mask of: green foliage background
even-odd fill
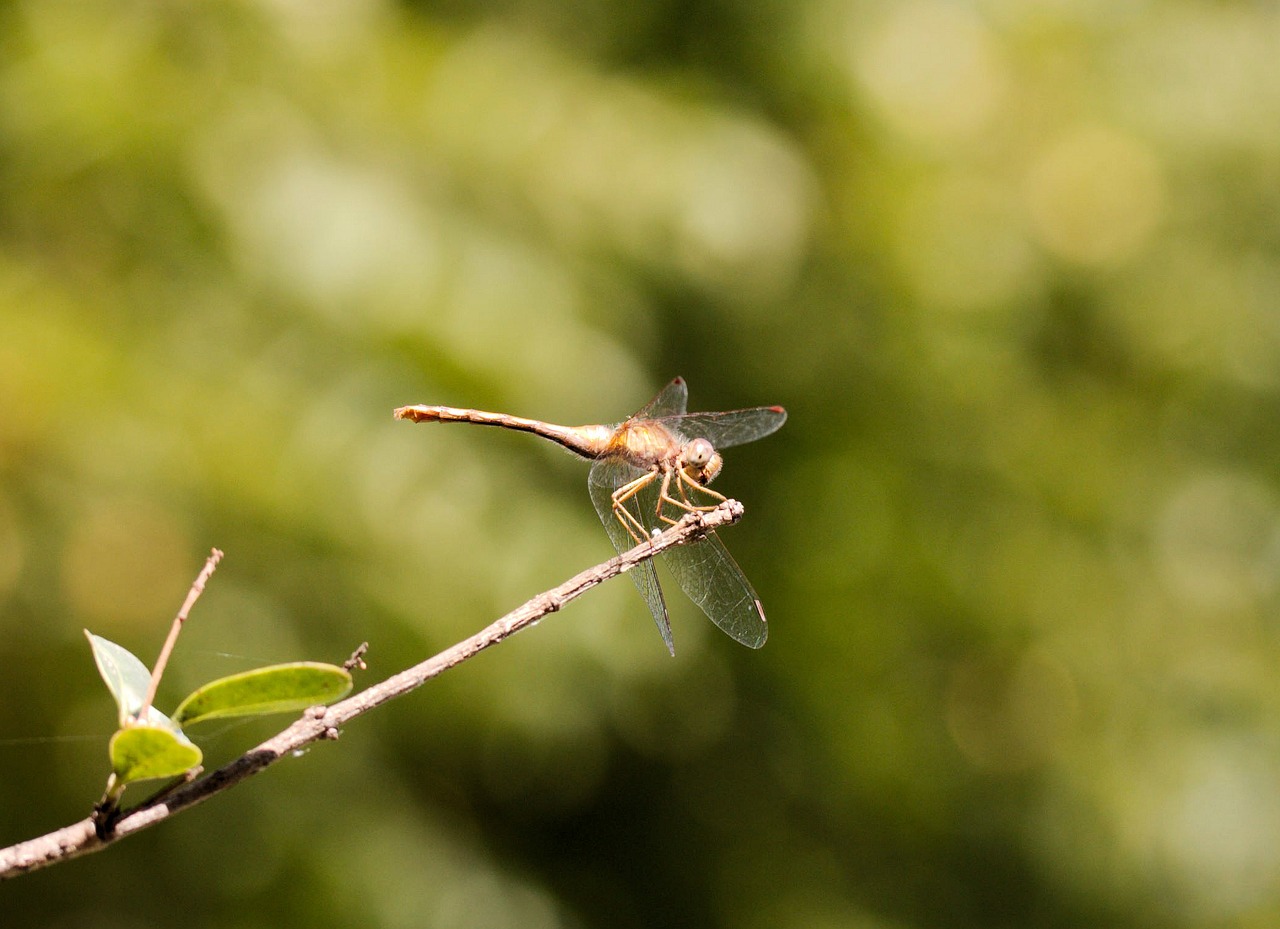
[[[779,436],[732,451],[718,487],[746,502],[747,519],[724,535],[767,604],[772,639],[756,654],[719,635],[670,587],[678,656],[669,660],[635,590],[619,581],[252,783],[102,854],[0,888],[5,926],[482,927],[1267,927],[1280,923],[1280,472],[1280,14],[1272,3],[950,0],[648,3],[133,2],[21,0],[0,7],[0,845],[82,818],[102,788],[114,711],[79,631],[85,627],[151,657],[209,547],[228,552],[181,641],[160,708],[205,680],[276,660],[343,660],[362,639],[372,643],[365,685],[422,658],[611,552],[585,494],[585,466],[523,435],[393,422],[391,409],[413,401],[482,407],[570,423],[619,420],[679,373],[699,410],[782,403],[792,418]],[[274,730],[261,723],[212,730],[204,744],[214,765]]]

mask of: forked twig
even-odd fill
[[[737,522],[744,510],[740,503],[731,499],[708,511],[688,513],[675,525],[618,556],[582,572],[558,586],[539,595],[462,642],[351,697],[327,707],[312,707],[285,729],[233,761],[199,779],[147,800],[117,818],[110,833],[98,836],[92,816],[51,833],[0,850],[0,881],[97,851],[125,837],[152,826],[231,787],[315,741],[337,738],[342,725],[376,707],[416,689],[431,679],[554,612],[592,588],[673,547],[699,539],[715,529]]]

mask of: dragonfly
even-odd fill
[[[689,513],[712,510],[727,498],[708,486],[724,467],[720,449],[752,442],[776,431],[784,424],[787,414],[779,405],[720,412],[687,413],[687,383],[678,376],[637,412],[620,424],[565,426],[499,413],[432,405],[412,405],[396,409],[395,418],[419,422],[467,423],[517,430],[541,436],[592,462],[588,478],[589,495],[615,549],[621,554]],[[699,540],[666,550],[662,557],[681,588],[721,630],[743,645],[759,649],[767,638],[767,622],[759,599],[743,572],[713,531]],[[668,613],[652,559],[637,563],[629,572],[653,616],[668,651],[674,656],[674,644]]]

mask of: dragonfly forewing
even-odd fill
[[[685,414],[661,418],[661,424],[687,439],[704,438],[718,449],[744,444],[760,439],[778,430],[786,422],[786,411],[779,407],[760,407],[748,409],[723,412]]]

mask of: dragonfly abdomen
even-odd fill
[[[569,427],[521,417],[479,410],[427,405],[413,405],[395,409],[395,418],[418,422],[457,422],[491,426],[532,433],[552,441],[585,458],[594,459],[606,452],[609,438],[614,432],[613,427],[601,425]]]

